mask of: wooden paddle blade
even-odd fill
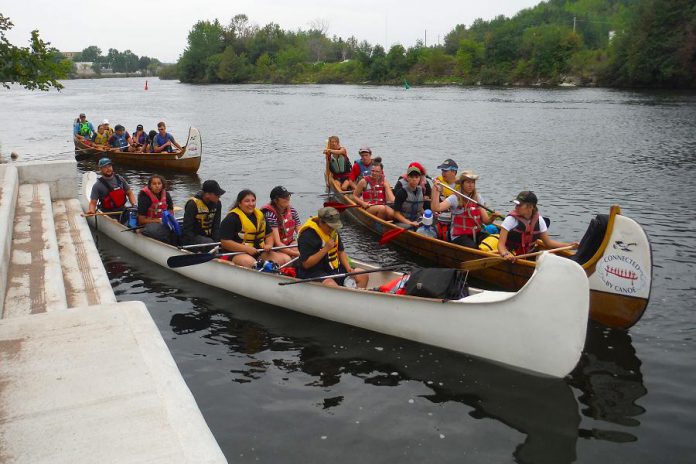
[[[220,256],[216,254],[201,253],[203,254],[192,254],[172,256],[168,258],[167,262],[168,268],[177,268],[200,264],[208,262]]]
[[[338,202],[324,202],[323,205],[325,207],[330,207],[334,208],[340,212],[342,212],[346,209],[356,207],[360,207],[360,205],[354,204],[345,204]]]
[[[458,267],[459,270],[466,271],[474,271],[494,266],[501,263],[505,261],[505,258],[501,257],[491,257],[489,258],[485,258],[472,260],[461,263]]]
[[[388,231],[383,234],[378,242],[382,246],[386,245],[400,235],[407,231],[408,229],[401,228],[397,228]]]

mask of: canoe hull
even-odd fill
[[[109,157],[115,164],[120,165],[146,168],[150,170],[162,170],[189,173],[196,173],[201,165],[202,145],[200,134],[196,128],[190,128],[186,146],[181,154],[167,153],[135,153],[123,152],[119,150],[99,148],[95,149],[85,143],[82,138],[74,135],[74,143],[76,151],[76,158],[85,159],[97,159],[103,157]]]
[[[612,206],[607,231],[601,245],[593,257],[582,266],[590,280],[591,303],[590,318],[610,328],[629,329],[641,318],[648,304],[652,279],[652,258],[650,242],[642,227],[631,219],[621,215],[619,206]],[[429,260],[440,266],[456,268],[463,262],[497,255],[475,249],[468,248],[418,234],[412,231],[406,231],[393,239],[390,243],[403,248]],[[515,263],[503,262],[495,266],[475,271],[475,278],[507,291],[516,291],[524,285],[534,272],[535,261],[520,260]],[[348,208],[344,213],[369,230],[379,236],[398,227],[381,219],[360,208]],[[340,193],[335,183],[329,182],[329,187],[339,201],[345,204],[355,204],[348,196]],[[632,280],[606,273],[607,268],[631,276],[632,272],[642,277]],[[634,282],[641,286],[639,292],[629,286]],[[622,250],[625,244],[632,244],[628,251]],[[618,271],[612,263],[621,263]],[[602,272],[595,271],[603,268]]]
[[[549,255],[543,258],[534,277],[518,293],[481,292],[460,302],[449,302],[344,288],[331,288],[315,283],[281,286],[276,284],[293,279],[281,275],[261,273],[234,265],[227,261],[213,260],[204,264],[172,269],[191,279],[254,299],[310,315],[476,356],[521,369],[555,377],[563,377],[575,367],[584,345],[589,307],[588,281],[580,266],[571,261]],[[109,217],[90,218],[91,224],[98,220],[98,229],[119,243],[146,258],[165,267],[169,257],[185,253],[176,248],[134,233],[122,233],[124,226]],[[395,274],[389,272],[371,273],[371,285],[391,279]],[[97,176],[88,172],[82,181],[87,193]],[[87,209],[87,201],[83,198],[83,207]]]

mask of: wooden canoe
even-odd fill
[[[123,152],[119,150],[98,145],[94,145],[75,134],[74,140],[76,159],[82,160],[87,158],[97,160],[102,157],[109,157],[117,165],[140,167],[152,170],[174,171],[188,173],[196,173],[200,167],[202,155],[202,143],[201,136],[198,130],[192,127],[189,131],[187,141],[181,153],[135,153]]]
[[[549,254],[544,256],[526,285],[516,292],[504,292],[470,289],[471,296],[453,302],[341,287],[334,288],[315,283],[279,286],[278,283],[296,280],[280,274],[263,273],[216,258],[203,264],[171,269],[176,272],[197,281],[250,298],[325,319],[476,356],[524,370],[555,377],[563,377],[573,370],[583,350],[587,328],[589,302],[588,281],[581,267],[572,261]],[[136,233],[121,233],[126,227],[108,216],[87,218],[92,225],[98,224],[98,230],[132,251],[164,267],[170,257],[191,253]],[[87,210],[91,188],[98,176],[90,171],[83,176],[81,201],[83,209]],[[394,272],[382,271],[370,274],[369,288],[374,288],[402,275]],[[369,265],[359,264],[369,269]]]
[[[619,205],[613,205],[610,210],[608,225],[601,244],[593,256],[582,265],[590,281],[590,318],[610,328],[627,329],[634,325],[642,316],[649,302],[652,279],[652,257],[651,246],[647,235],[639,224],[622,214]],[[433,262],[440,266],[457,268],[462,262],[499,255],[492,253],[469,248],[418,234],[412,230],[397,235],[390,243],[408,250]],[[474,272],[477,279],[508,291],[514,291],[522,287],[534,271],[535,261],[520,260],[515,263],[502,262],[498,265]],[[371,214],[361,208],[349,208],[344,212],[367,229],[379,236],[398,227]],[[348,194],[343,194],[331,176],[327,175],[327,186],[339,202],[346,204],[355,204]]]

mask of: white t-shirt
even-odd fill
[[[445,199],[445,201],[449,203],[451,208],[451,211],[454,211],[458,206],[458,199],[459,199],[458,195],[454,194],[452,194]],[[478,199],[479,197],[478,203],[485,205],[485,201],[481,195],[478,195]]]
[[[514,217],[509,215],[505,217],[505,218],[501,226],[504,229],[508,231],[512,230],[518,223],[518,220]],[[542,216],[540,214],[539,219],[539,229],[540,233],[544,233],[548,230],[546,223]]]

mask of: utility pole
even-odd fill
[[[424,47],[427,47],[427,29],[425,29],[424,38]]]
[[[574,16],[573,21],[573,33],[577,32],[576,31],[576,16]]]

